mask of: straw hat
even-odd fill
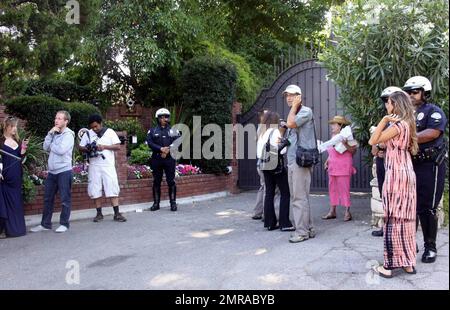
[[[338,116],[334,116],[330,121],[329,119],[329,124],[337,123],[338,124],[343,125],[347,125],[351,124],[344,116],[336,115]]]

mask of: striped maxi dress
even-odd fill
[[[384,268],[390,269],[413,266],[416,266],[416,177],[413,167],[410,154],[408,150],[410,141],[410,129],[408,125],[404,120],[391,125],[396,128],[399,134],[386,143],[387,147],[385,159],[385,168],[386,172],[382,195],[383,207],[385,220],[384,233]]]

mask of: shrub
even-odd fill
[[[80,128],[87,127],[88,115],[99,113],[98,109],[93,105],[86,103],[77,103],[73,102],[69,103],[63,102],[57,99],[40,95],[41,96],[20,96],[6,101],[6,113],[14,115],[26,121],[26,130],[40,137],[45,137],[47,133],[54,125],[54,118],[57,111],[62,110],[67,110],[71,115],[71,121],[68,127],[77,132]]]
[[[151,149],[145,144],[140,144],[139,147],[131,151],[131,155],[129,161],[130,164],[148,165],[151,157],[152,153]]]
[[[191,115],[202,116],[202,124],[217,124],[222,128],[222,132],[225,132],[225,124],[230,124],[232,120],[232,104],[236,97],[236,85],[237,77],[236,70],[234,66],[220,59],[208,57],[199,57],[193,59],[186,64],[182,71],[182,88],[185,108],[191,110]],[[200,167],[204,173],[214,173],[218,174],[226,172],[226,169],[229,164],[229,160],[223,159],[212,159],[210,160],[203,159],[199,160],[192,160],[193,164]],[[222,139],[222,150],[225,151],[225,146],[224,139]],[[208,137],[202,137],[202,143],[208,139]],[[224,153],[221,158],[225,158]]]
[[[74,83],[70,81],[64,80],[32,80],[27,82],[23,94],[28,96],[45,95],[43,96],[53,97],[62,101],[68,102],[85,101],[90,101],[93,99],[92,92],[91,88],[87,86],[81,86]]]
[[[23,199],[24,203],[28,203],[33,202],[37,192],[36,186],[27,170],[25,169],[24,169],[22,177],[22,191]]]
[[[106,126],[116,131],[126,131],[128,135],[137,135],[137,143],[135,144],[127,143],[127,148],[128,154],[134,149],[139,148],[140,144],[144,143],[146,139],[146,131],[138,120],[133,118],[126,118],[128,119],[116,120],[108,120],[104,122]]]
[[[206,49],[207,54],[209,55],[230,63],[236,68],[237,79],[236,84],[236,100],[242,103],[243,109],[245,111],[249,109],[253,105],[260,87],[257,78],[253,72],[250,65],[244,57],[234,53],[223,47],[214,44],[208,41],[205,41],[201,43]]]
[[[383,1],[347,2],[334,15],[333,28],[337,43],[329,46],[319,58],[326,66],[330,76],[340,88],[340,102],[351,116],[353,121],[358,127],[355,132],[357,139],[367,146],[370,126],[377,124],[384,113],[384,105],[378,100],[382,90],[389,86],[403,86],[407,79],[416,75],[427,76],[431,81],[433,86],[432,97],[434,102],[442,106],[446,114],[448,114],[449,87],[448,89],[449,69],[448,60],[449,56],[448,41],[449,36],[448,23],[448,1],[381,0]]]

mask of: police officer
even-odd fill
[[[403,88],[410,96],[412,102],[416,110],[416,117],[417,135],[419,147],[419,152],[413,159],[414,169],[416,174],[417,190],[417,213],[423,232],[425,250],[422,257],[422,263],[431,263],[435,262],[437,254],[436,241],[438,225],[437,208],[443,194],[445,178],[445,163],[444,159],[446,152],[446,145],[444,139],[444,132],[447,124],[447,120],[446,116],[440,108],[433,104],[429,103],[432,87],[430,81],[426,78],[422,76],[415,76],[407,80]]]
[[[377,179],[380,196],[382,196],[382,189],[385,177],[384,159],[386,147],[386,145],[382,143],[372,146],[372,155],[375,156],[376,170]],[[402,89],[395,86],[391,86],[384,89],[381,94],[380,98],[384,105],[387,103],[389,96],[395,92],[400,91],[401,93]],[[372,236],[377,237],[383,237],[383,226],[380,230],[372,231]]]
[[[167,109],[163,108],[156,111],[157,125],[155,128],[151,128],[148,132],[146,141],[148,145],[152,150],[151,167],[153,171],[153,175],[154,179],[153,184],[153,191],[154,203],[150,210],[151,211],[160,210],[161,184],[164,171],[169,191],[170,207],[171,211],[177,211],[176,196],[175,171],[176,162],[169,152],[172,144],[180,135],[178,131],[172,129],[169,125],[170,113]]]

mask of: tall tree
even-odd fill
[[[86,50],[101,66],[105,89],[115,95],[114,101],[126,99],[123,96],[129,96],[137,102],[151,105],[153,101],[168,100],[171,94],[166,91],[160,91],[157,87],[162,84],[160,79],[168,79],[173,82],[174,76],[173,71],[180,67],[184,53],[189,53],[190,43],[198,36],[196,24],[179,8],[178,1],[172,0],[150,0],[146,1],[128,0],[103,0],[101,6],[101,12],[86,42]],[[164,93],[164,97],[157,94]]]
[[[329,75],[340,87],[340,101],[348,113],[352,115],[352,121],[357,127],[355,131],[358,139],[366,146],[369,138],[369,127],[378,123],[385,110],[379,99],[382,90],[389,86],[403,86],[407,79],[416,75],[429,77],[433,87],[432,94],[433,102],[439,104],[448,115],[449,85],[449,39],[448,0],[428,1],[417,2],[413,0],[375,0],[373,1],[351,1],[335,11],[333,25],[336,36],[336,44],[330,46],[320,58],[328,69]]]
[[[65,62],[79,45],[82,33],[89,25],[92,15],[96,13],[97,0],[79,1],[79,23],[68,23],[66,16],[71,16],[70,11],[71,7],[66,7],[67,0],[36,0],[32,1],[18,0],[1,0],[0,5],[0,91],[5,89],[6,85],[17,78],[44,77],[51,75]]]

